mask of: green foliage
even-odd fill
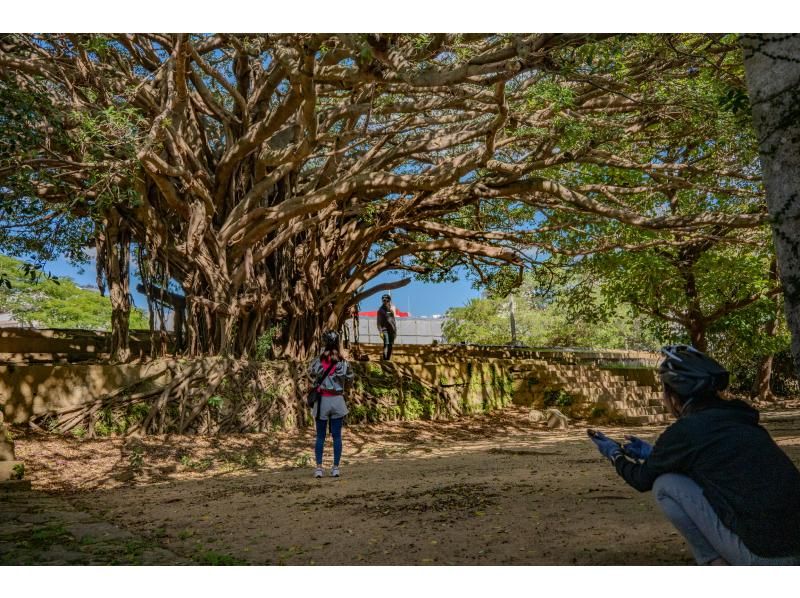
[[[549,407],[568,408],[575,404],[575,398],[568,392],[562,389],[556,390],[549,390],[544,393],[543,404],[545,408]]]
[[[144,448],[137,446],[131,448],[128,458],[128,463],[131,469],[136,470],[141,470],[144,464]]]
[[[23,480],[25,473],[25,467],[23,463],[20,463],[12,467],[13,473],[12,479],[19,480]]]
[[[281,395],[282,389],[276,386],[274,386],[266,389],[258,398],[260,402],[266,405],[271,405]]]
[[[360,215],[359,216],[359,220],[365,224],[370,226],[374,225],[378,216],[382,210],[381,204],[377,202],[372,202],[367,204],[363,207]]]
[[[213,459],[209,458],[205,458],[198,460],[193,460],[190,456],[186,455],[182,455],[180,459],[180,463],[185,467],[192,470],[201,472],[207,470],[211,467],[213,463]]]
[[[304,468],[308,467],[311,462],[311,457],[308,453],[304,453],[298,456],[295,460],[294,466],[297,468]]]
[[[149,411],[150,407],[145,403],[135,403],[128,406],[123,410],[108,408],[102,409],[94,425],[94,431],[97,436],[102,437],[120,435],[124,435],[137,424],[144,420]]]
[[[551,346],[604,348],[611,349],[655,349],[658,343],[646,328],[641,318],[634,316],[628,308],[621,306],[606,310],[602,309],[602,300],[596,291],[576,297],[574,287],[566,283],[549,292],[549,297],[542,298],[540,281],[528,274],[519,290],[513,293],[517,339],[524,345],[544,347]],[[443,328],[443,333],[449,343],[465,342],[474,344],[501,345],[511,343],[510,318],[510,307],[508,298],[483,297],[470,300],[465,307],[449,309]],[[583,312],[579,314],[574,305],[577,300]]]
[[[71,155],[77,162],[92,162],[92,156],[75,151],[83,126],[83,119],[92,119],[88,112],[67,113],[53,104],[52,90],[39,80],[26,89],[0,77],[0,207],[0,252],[42,263],[64,255],[73,264],[85,264],[88,260],[84,250],[94,237],[95,223],[107,203],[129,195],[130,185],[120,185],[120,176],[130,177],[133,167],[132,161],[104,161],[91,176],[79,180],[64,176],[54,168],[36,166],[36,158],[45,147],[47,159]],[[107,141],[114,156],[123,157],[118,150],[122,138],[118,127],[107,131]],[[130,113],[130,107],[114,107],[102,110],[104,119],[120,123],[120,116],[114,112]],[[50,186],[54,195],[63,194],[67,200],[50,201],[43,199],[39,189],[44,185]],[[95,184],[96,199],[87,200],[88,192]],[[102,150],[94,154],[104,155]]]
[[[215,409],[220,409],[224,402],[224,398],[219,395],[213,395],[207,400],[207,404],[211,407]]]
[[[471,299],[464,307],[448,309],[443,325],[443,334],[448,342],[452,343],[465,342],[476,344],[492,345],[503,344],[510,342],[510,334],[508,318],[502,313],[500,301],[484,298],[479,299]]]
[[[607,425],[624,425],[627,421],[626,417],[609,408],[607,405],[601,404],[594,404],[588,414],[588,419],[596,424],[601,423]]]
[[[256,344],[255,360],[262,361],[268,358],[271,354],[275,340],[280,336],[282,330],[280,325],[275,325],[271,327],[258,338]]]
[[[49,277],[11,257],[0,255],[0,270],[6,273],[8,284],[0,284],[0,310],[10,312],[16,320],[26,325],[35,325],[39,327],[102,330],[111,330],[111,304],[109,299],[96,292],[78,287],[71,279]],[[148,328],[148,321],[143,311],[132,307],[129,326],[133,329]]]
[[[32,531],[28,540],[31,546],[38,548],[46,548],[55,544],[69,543],[75,539],[66,529],[62,523],[56,523],[37,528]]]
[[[590,419],[596,420],[601,419],[607,416],[609,412],[608,407],[602,404],[595,404],[592,408],[589,415]]]
[[[604,307],[626,304],[660,344],[678,342],[691,344],[690,328],[692,313],[704,329],[707,350],[733,372],[733,388],[747,389],[752,385],[761,356],[777,353],[789,347],[790,336],[786,327],[782,302],[767,294],[778,283],[770,275],[770,263],[773,258],[770,240],[766,236],[760,246],[727,244],[712,245],[691,253],[684,249],[658,248],[635,252],[607,252],[583,259],[573,269],[576,281],[599,281],[599,291]],[[777,318],[776,335],[765,334],[767,323]]]
[[[354,364],[356,377],[353,391],[348,402],[348,422],[357,423],[374,423],[401,419],[408,420],[433,418],[437,411],[437,398],[436,394],[415,380],[400,376],[391,368],[384,369],[381,364],[369,362],[362,364]]]
[[[237,85],[250,103],[257,88],[249,83],[251,68],[272,69],[283,46],[302,46],[322,60],[307,71],[327,78],[304,111],[323,130],[308,133],[308,151],[297,151],[294,188],[316,191],[346,173],[370,180],[374,163],[382,181],[346,196],[335,226],[387,224],[380,243],[356,241],[342,250],[356,257],[372,249],[368,262],[402,247],[395,265],[431,282],[452,281],[465,270],[492,302],[515,291],[520,277],[500,259],[462,243],[438,243],[434,252],[418,246],[451,238],[447,226],[470,231],[457,237],[516,251],[535,261],[561,251],[571,258],[550,265],[574,268],[577,274],[552,303],[520,304],[519,338],[528,344],[649,347],[653,340],[685,336],[686,323],[675,315],[692,307],[708,313],[759,289],[752,266],[732,270],[725,250],[711,252],[693,265],[700,289],[689,301],[669,265],[671,248],[695,234],[757,245],[761,238],[738,239],[722,226],[692,227],[691,218],[699,214],[752,214],[764,210],[757,142],[750,124],[740,45],[735,35],[691,34],[649,34],[539,39],[511,34],[443,36],[425,34],[265,37],[248,36],[213,41],[209,52],[204,34],[190,38],[207,62],[200,65],[189,55],[191,110],[153,108],[165,98],[178,98],[173,78],[150,76],[170,60],[167,47],[133,35],[120,43],[112,36],[92,34],[75,38],[56,35],[8,37],[2,53],[27,64],[24,76],[6,68],[0,86],[0,216],[37,233],[18,234],[0,226],[0,247],[20,256],[66,246],[76,254],[90,236],[83,226],[113,204],[135,205],[134,180],[141,173],[155,197],[172,184],[183,202],[204,198],[217,187],[220,161],[241,134],[220,111],[234,112],[235,94],[220,79]],[[146,221],[134,215],[136,235],[147,237],[156,219],[181,241],[162,245],[164,264],[190,281],[187,219],[178,217],[166,197],[156,197]],[[510,340],[502,330],[503,306],[499,303],[452,314],[451,340],[498,343]],[[761,307],[709,321],[709,335],[744,339],[764,327]],[[288,82],[303,79],[295,72],[262,99],[268,115],[295,114]],[[244,198],[263,174],[243,163],[230,164],[237,174],[228,198]],[[643,231],[620,221],[637,219],[652,225],[662,217],[686,217],[687,226]],[[501,125],[487,156],[478,158],[486,127],[496,117]],[[366,115],[351,104],[359,78],[370,87]],[[212,229],[225,221],[234,202],[215,204]],[[258,339],[255,356],[265,360],[276,336],[267,334]],[[141,172],[139,158],[151,152],[168,164]],[[504,81],[502,110],[495,111],[490,96],[495,81]],[[84,76],[86,66],[72,62],[85,51],[96,76]],[[475,56],[466,84],[458,70]],[[211,182],[195,175],[197,163],[206,165]],[[0,268],[0,286],[8,287],[8,274]],[[63,239],[42,232],[73,231]],[[169,174],[189,167],[190,176]],[[711,272],[726,278],[715,286]],[[278,191],[268,205],[278,207]],[[416,180],[390,180],[389,174]],[[429,82],[413,81],[429,73]]]
[[[436,398],[433,393],[418,382],[414,381],[404,387],[403,395],[399,403],[400,410],[404,419],[431,419],[434,415],[436,411]]]
[[[235,557],[210,550],[201,552],[195,559],[202,565],[219,566],[226,566],[243,565],[247,562]]]
[[[541,80],[536,84],[530,87],[526,94],[527,107],[531,110],[535,110],[547,108],[553,110],[559,110],[572,107],[574,103],[575,91],[569,87],[563,86],[554,78],[546,78]]]

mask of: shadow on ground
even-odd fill
[[[462,564],[578,565],[691,564],[691,557],[683,541],[658,513],[650,494],[641,494],[626,486],[593,448],[580,425],[566,431],[551,431],[528,420],[522,408],[447,423],[415,422],[346,428],[342,478],[311,478],[311,431],[221,438],[159,438],[80,441],[29,434],[17,438],[17,449],[31,473],[35,492],[0,498],[0,562],[8,564],[47,563],[237,564]],[[795,462],[800,462],[800,412],[767,413],[766,425]],[[608,433],[617,437],[628,431],[652,440],[662,428],[612,429]]]

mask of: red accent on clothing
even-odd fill
[[[336,396],[341,394],[334,391],[328,389],[320,388],[319,390],[321,396]],[[331,361],[322,357],[320,359],[320,363],[323,369],[323,373],[331,365]],[[335,370],[335,366],[328,375],[330,376]]]
[[[364,311],[362,312],[358,312],[359,317],[377,317],[377,311]],[[394,313],[396,317],[410,317],[410,313],[398,310]]]

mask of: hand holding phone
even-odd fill
[[[597,430],[591,429],[587,429],[587,435],[594,440],[603,441],[610,441],[616,444],[621,447],[622,445],[617,441],[608,437],[603,433]]]
[[[613,461],[616,457],[618,455],[622,453],[622,446],[616,441],[607,437],[601,432],[591,429],[587,429],[587,433],[603,456]]]

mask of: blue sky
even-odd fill
[[[412,316],[421,316],[444,315],[448,308],[464,306],[471,298],[480,296],[480,292],[472,288],[470,281],[460,278],[456,283],[426,283],[413,280],[408,286],[390,291],[395,305],[402,311],[410,311]],[[372,311],[380,307],[380,297],[382,292],[363,301],[360,308],[364,311]],[[368,283],[368,287],[385,282],[393,281],[404,277],[407,273],[395,274],[390,273],[379,276]]]
[[[405,287],[389,291],[396,306],[403,311],[410,311],[413,317],[423,316],[444,315],[448,308],[463,306],[472,298],[480,296],[480,292],[472,288],[470,282],[462,278],[454,283],[426,283],[413,280]],[[79,286],[88,286],[96,289],[96,277],[94,260],[88,263],[81,269],[68,263],[65,259],[45,263],[44,270],[56,276],[72,278]],[[133,271],[132,289],[135,306],[147,311],[147,302],[145,297],[134,290],[138,280],[134,267]],[[402,278],[408,273],[386,273],[369,282],[368,287]],[[381,292],[361,303],[362,311],[371,311],[379,308]]]

